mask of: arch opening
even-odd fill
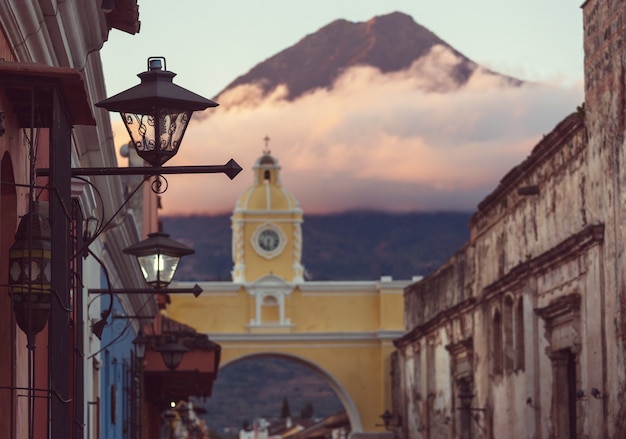
[[[240,386],[254,389],[252,398],[261,397],[267,392],[275,393],[263,407],[251,407],[252,412],[247,413],[250,422],[255,416],[263,417],[267,415],[278,418],[281,413],[284,397],[288,401],[292,416],[299,418],[310,402],[314,407],[313,418],[326,418],[345,410],[352,432],[362,432],[361,419],[355,404],[345,388],[327,371],[309,360],[294,355],[277,352],[263,352],[243,355],[221,365],[219,378],[215,382],[211,398],[201,404],[208,409],[207,424],[213,429],[212,411],[218,410],[231,403],[223,399],[241,399],[242,389],[235,387]],[[271,381],[263,382],[269,376]],[[224,416],[216,416],[217,421]],[[223,428],[224,424],[215,426]],[[269,368],[270,374],[265,374]]]

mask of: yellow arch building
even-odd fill
[[[386,275],[377,281],[308,281],[304,279],[304,268],[301,262],[303,212],[294,196],[281,185],[279,162],[266,150],[254,164],[254,183],[239,197],[232,216],[232,249],[233,259],[232,282],[200,282],[203,292],[200,297],[173,295],[166,312],[169,317],[191,326],[222,346],[222,367],[245,358],[262,355],[282,356],[305,364],[326,379],[344,405],[354,433],[380,432],[380,414],[390,407],[390,355],[394,350],[392,340],[403,335],[403,288],[415,280],[395,281]],[[190,287],[194,282],[180,282],[173,287]]]

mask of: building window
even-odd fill
[[[554,394],[555,401],[554,414],[556,438],[563,439],[577,438],[577,422],[576,401],[577,373],[576,356],[571,350],[567,349],[558,352],[552,353],[551,357],[552,361],[555,393]]]
[[[262,303],[262,322],[267,323],[278,323],[280,320],[280,305],[278,300],[273,296],[264,296]]]
[[[503,366],[503,354],[502,349],[503,345],[502,328],[502,318],[500,312],[500,310],[496,309],[493,315],[492,322],[492,373],[495,375],[502,374]]]
[[[513,330],[514,326],[513,315],[513,298],[507,295],[504,299],[503,314],[503,332],[504,344],[503,348],[504,358],[504,365],[506,372],[512,372],[514,368],[514,334]]]
[[[458,430],[458,439],[472,439],[472,413],[470,409],[463,406],[463,402],[459,400],[457,404],[458,422],[459,429]],[[468,378],[457,380],[457,399],[460,399],[458,395],[472,395],[473,393],[471,381]]]
[[[580,384],[580,375],[579,356],[581,349],[579,336],[580,332],[580,311],[581,295],[575,292],[565,296],[561,296],[551,301],[547,306],[535,309],[535,313],[544,320],[549,343],[546,352],[552,363],[552,413],[551,420],[554,427],[553,438],[564,439],[578,438],[581,429],[579,424],[581,420],[577,413],[577,390]]]
[[[515,315],[515,366],[516,370],[524,370],[525,366],[525,357],[524,334],[524,314],[523,297],[519,297],[516,304]]]

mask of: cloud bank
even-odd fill
[[[376,209],[393,211],[430,210],[472,210],[493,189],[504,174],[528,155],[537,141],[583,101],[582,84],[571,86],[528,84],[517,87],[478,66],[467,84],[458,87],[450,73],[459,60],[454,53],[440,46],[405,70],[387,75],[367,66],[352,68],[344,72],[330,89],[318,89],[292,102],[285,101],[287,89],[279,87],[266,97],[256,85],[241,86],[220,97],[220,107],[210,110],[211,116],[192,120],[178,155],[168,165],[224,164],[232,157],[245,169],[232,181],[222,175],[168,176],[169,188],[163,197],[163,215],[179,215],[231,212],[239,195],[252,183],[252,165],[262,152],[266,134],[271,138],[269,148],[282,167],[281,182],[299,201],[305,213],[333,212],[354,209]]]

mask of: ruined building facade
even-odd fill
[[[623,357],[626,345],[626,167],[625,155],[626,55],[626,0],[588,0],[582,5],[585,59],[585,104],[564,119],[535,146],[529,157],[503,177],[497,188],[482,201],[470,222],[470,240],[446,263],[428,277],[405,288],[405,334],[396,341],[393,413],[399,416],[398,434],[406,438],[626,438],[626,364]]]

